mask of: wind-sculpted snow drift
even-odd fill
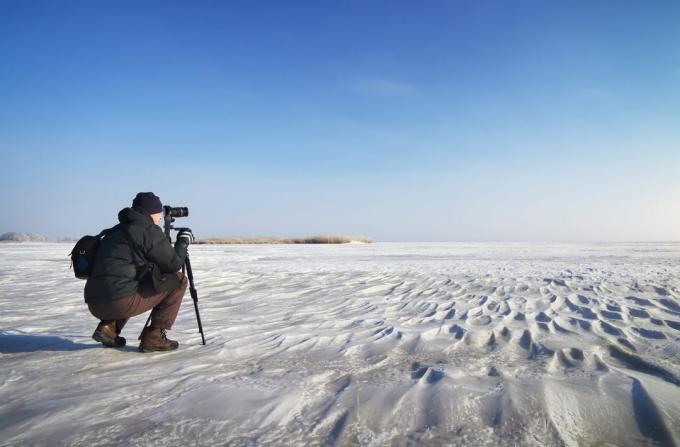
[[[89,337],[96,323],[82,302],[82,282],[70,279],[64,244],[11,245],[0,246],[0,444],[5,445],[475,445],[620,445],[675,445],[680,442],[680,244],[578,245],[383,244],[335,246],[203,246],[190,249],[208,346],[201,346],[188,296],[172,333],[182,344],[174,353],[140,355],[133,345],[121,350],[99,348]],[[137,317],[123,333],[134,341],[145,318]]]

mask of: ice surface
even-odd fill
[[[81,295],[84,282],[74,279],[68,269],[69,244],[0,244],[0,445],[489,445],[674,445],[680,442],[680,244],[379,244],[322,246],[193,246],[191,254],[208,345],[201,345],[188,292],[171,336],[181,342],[179,351],[162,354],[138,354],[135,341],[146,317],[133,318],[123,333],[131,345],[123,349],[105,349],[89,338],[97,322],[88,312]]]

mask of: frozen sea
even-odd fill
[[[189,292],[170,336],[180,342],[180,349],[171,353],[139,354],[136,339],[147,316],[133,318],[123,332],[129,345],[122,349],[104,348],[90,338],[97,322],[89,313],[82,297],[83,283],[69,272],[69,244],[5,244],[0,245],[0,445],[96,446],[101,445],[229,445],[342,445],[671,446],[680,444],[680,243],[630,244],[513,244],[393,243],[330,245],[265,245],[191,246],[190,250],[207,345],[201,345]]]

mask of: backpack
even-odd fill
[[[91,273],[101,239],[114,230],[118,225],[104,230],[95,236],[87,235],[78,240],[74,247],[69,255],[71,259],[71,267],[74,271],[75,277],[79,279],[87,279]]]

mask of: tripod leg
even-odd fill
[[[149,326],[152,316],[153,309],[151,309],[151,311],[147,320],[145,324],[142,332],[138,338],[138,340],[140,340],[142,339],[142,335],[148,326]]]
[[[190,261],[189,255],[187,254],[184,265],[183,269],[186,268],[186,273],[188,277],[190,286],[190,293],[193,300],[198,326],[199,332],[201,335],[203,345],[206,344],[200,316],[198,306],[198,297],[194,282],[193,274]]]

